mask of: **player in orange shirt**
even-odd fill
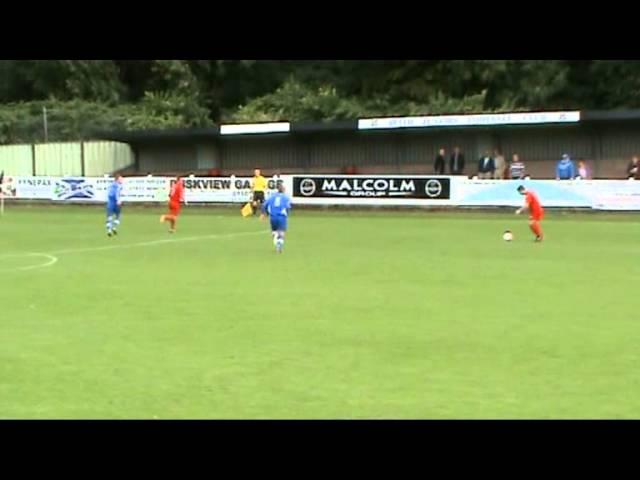
[[[181,203],[184,202],[184,182],[182,178],[178,176],[175,183],[172,185],[169,197],[169,214],[161,215],[160,220],[161,224],[167,220],[170,224],[170,228],[169,233],[174,233],[177,219],[179,215],[181,207]]]
[[[543,232],[540,223],[544,216],[544,210],[537,195],[532,191],[528,190],[522,185],[520,185],[517,190],[520,194],[525,196],[525,205],[516,211],[516,215],[522,213],[525,209],[529,210],[530,216],[529,227],[536,236],[535,242],[541,242],[543,239]]]

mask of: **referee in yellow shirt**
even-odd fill
[[[254,169],[254,176],[252,180],[252,186],[253,194],[252,205],[254,209],[254,214],[260,211],[261,207],[265,200],[265,192],[267,188],[267,181],[261,174],[260,169]]]

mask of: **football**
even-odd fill
[[[513,240],[513,235],[511,231],[510,230],[506,230],[503,234],[503,240],[509,242]]]

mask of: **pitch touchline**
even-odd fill
[[[209,239],[228,238],[251,235],[264,234],[264,230],[259,231],[222,234],[216,234],[200,236],[166,239],[120,245],[111,245],[99,247],[93,247],[73,249],[68,249],[49,252],[46,254],[53,255],[59,255],[69,253],[80,253],[98,251],[119,249],[151,246],[192,241]]]

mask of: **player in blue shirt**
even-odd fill
[[[121,198],[123,179],[122,175],[118,175],[109,187],[107,195],[107,220],[106,224],[108,236],[117,235],[117,228],[120,223],[120,218],[122,202]]]
[[[267,214],[270,218],[271,227],[274,245],[277,253],[282,253],[284,244],[284,239],[287,226],[288,215],[292,207],[290,198],[285,193],[284,185],[280,183],[277,188],[278,191],[270,196],[263,205],[261,219],[263,219]]]

